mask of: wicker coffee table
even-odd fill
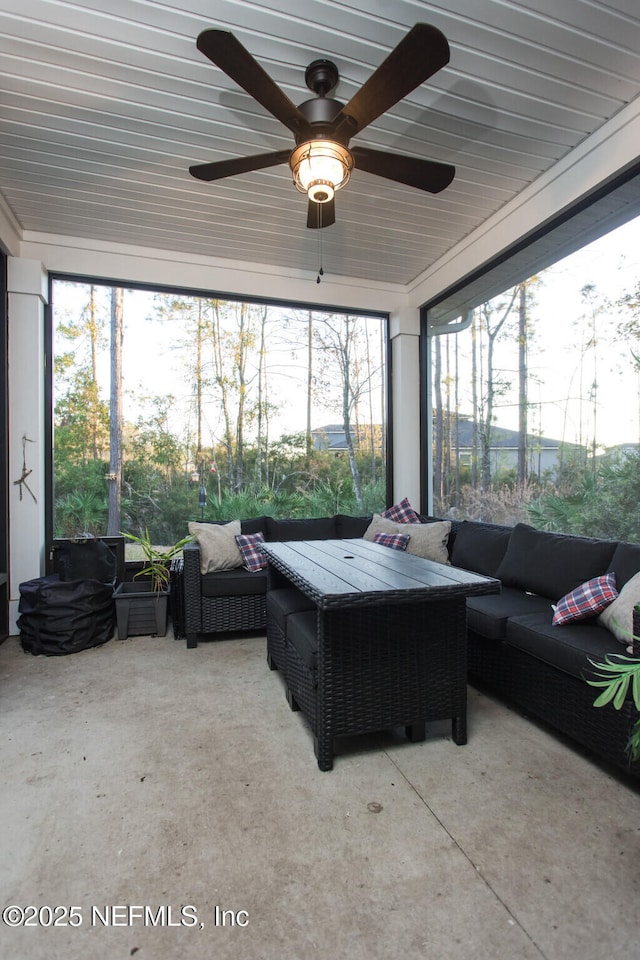
[[[499,592],[501,582],[359,539],[268,543],[263,545],[269,564],[269,590],[293,585],[315,604],[316,644],[312,666],[301,656],[293,643],[286,643],[285,681],[291,706],[302,710],[313,731],[316,757],[321,771],[333,768],[333,738],[404,726],[411,740],[424,739],[426,721],[452,719],[452,739],[458,744],[466,744],[466,596]]]

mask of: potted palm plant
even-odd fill
[[[150,635],[165,636],[168,622],[168,601],[170,589],[171,561],[180,554],[184,546],[192,540],[191,536],[184,537],[168,548],[157,548],[152,543],[147,529],[141,537],[124,532],[125,537],[137,544],[142,550],[145,566],[134,575],[134,581],[121,583],[114,592],[118,638],[123,640],[130,636]],[[141,582],[135,582],[137,578],[146,578]]]

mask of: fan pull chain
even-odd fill
[[[323,256],[322,233],[322,221],[323,205],[318,203],[318,233],[319,255],[319,271],[317,276],[316,283],[319,285],[324,274],[323,265]]]

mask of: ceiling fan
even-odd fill
[[[212,181],[289,162],[296,188],[308,196],[307,228],[323,228],[335,223],[335,193],[347,183],[354,168],[435,194],[444,189],[454,180],[455,168],[449,164],[348,145],[352,138],[449,62],[449,45],[442,32],[430,24],[418,23],[406,35],[346,105],[328,96],[339,80],[338,69],[332,61],[325,59],[314,60],[306,69],[305,82],[317,96],[296,106],[232,33],[215,29],[204,30],[197,38],[198,49],[290,130],[295,138],[295,148],[216,162],[193,165],[188,169],[199,180]]]

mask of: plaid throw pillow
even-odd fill
[[[558,625],[587,619],[596,615],[602,611],[618,597],[615,573],[610,573],[592,579],[564,596],[554,608],[553,624]]]
[[[414,510],[409,502],[408,498],[404,498],[401,502],[389,508],[380,515],[387,519],[400,523],[420,523],[420,517]]]
[[[260,544],[264,542],[264,535],[260,532],[250,535],[246,534],[236,536],[236,542],[242,556],[244,568],[251,572],[256,572],[264,569],[267,565],[267,561],[266,557],[262,551]]]
[[[410,539],[410,535],[406,534],[397,534],[377,533],[374,538],[374,542],[396,550],[405,551]]]

